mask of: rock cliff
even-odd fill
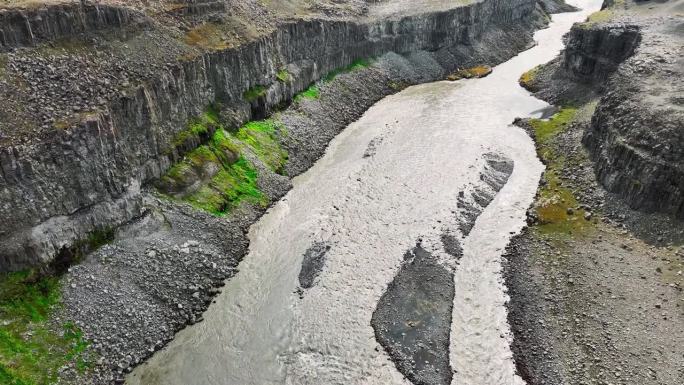
[[[681,149],[684,138],[684,112],[681,95],[684,91],[682,56],[684,37],[681,27],[682,17],[670,12],[677,7],[676,2],[648,8],[629,2],[605,2],[603,10],[593,15],[587,22],[575,25],[566,38],[567,46],[560,57],[547,66],[533,70],[523,83],[540,97],[554,103],[583,103],[593,98],[599,99],[597,109],[584,137],[583,141],[594,161],[597,178],[608,191],[617,195],[633,208],[649,212],[663,212],[678,218],[684,218],[684,154]]]
[[[74,245],[87,240],[89,234],[117,226],[138,216],[142,211],[141,188],[158,178],[193,145],[173,143],[191,118],[198,115],[211,103],[221,104],[224,119],[236,127],[248,120],[265,116],[292,100],[293,96],[333,70],[344,67],[358,59],[376,57],[388,52],[405,53],[424,51],[438,52],[442,62],[449,67],[449,60],[489,30],[531,19],[537,6],[533,0],[487,0],[465,6],[403,18],[358,21],[313,19],[284,22],[271,32],[253,41],[233,47],[217,47],[192,57],[168,58],[162,67],[138,79],[127,81],[115,92],[88,83],[100,80],[96,73],[78,80],[91,94],[82,100],[86,110],[76,104],[71,115],[61,121],[59,112],[72,110],[70,105],[55,104],[53,117],[37,129],[20,131],[18,123],[6,128],[0,153],[0,214],[6,221],[0,232],[0,270],[13,270],[48,264],[60,255],[72,253]],[[63,6],[49,6],[34,13],[5,15],[25,21],[8,23],[3,27],[4,47],[34,44],[49,37],[123,25],[137,19],[136,13],[110,7],[88,6],[77,11]],[[28,79],[20,66],[12,66],[21,52],[7,55],[4,71],[0,71],[0,89],[21,92],[21,84],[34,80],[28,86],[40,93],[44,83],[58,83],[62,75],[43,75]],[[38,106],[61,100],[56,92],[45,91],[47,96],[31,101]],[[280,81],[277,76],[282,70],[291,75],[288,81]],[[48,55],[45,64],[49,70],[56,55]],[[15,113],[4,112],[10,122],[21,110]],[[97,106],[88,103],[97,98],[102,99]],[[23,33],[16,25],[26,25]]]

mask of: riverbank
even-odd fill
[[[370,61],[359,62],[330,74],[327,79],[306,90],[288,109],[275,116],[279,129],[268,133],[289,156],[282,170],[273,170],[257,148],[236,135],[238,149],[229,149],[250,164],[247,174],[256,172],[257,201],[246,200],[226,212],[212,213],[198,210],[190,204],[162,195],[154,183],[131,184],[123,194],[94,211],[98,218],[119,221],[125,218],[124,225],[108,227],[101,237],[90,237],[83,247],[70,248],[56,267],[66,270],[70,261],[84,258],[80,264],[67,268],[57,293],[65,307],[40,322],[49,324],[52,334],[63,335],[62,324],[70,321],[78,331],[79,354],[82,350],[81,337],[89,343],[84,362],[70,361],[51,369],[50,378],[58,378],[67,383],[101,383],[120,382],[125,374],[171,340],[176,332],[189,324],[201,322],[202,314],[226,280],[235,274],[238,263],[247,250],[248,244],[245,234],[250,225],[264,212],[267,205],[282,196],[290,188],[289,179],[310,167],[323,153],[329,141],[379,99],[413,84],[442,79],[459,67],[497,64],[528,48],[532,40],[532,32],[543,24],[545,16],[528,3],[502,7],[506,16],[488,15],[488,24],[469,29],[467,43],[457,39],[433,51],[417,50],[409,52],[383,54]],[[224,129],[212,122],[209,128],[194,131],[190,141],[185,141],[164,159],[175,159],[175,164],[184,164],[183,154],[192,154],[188,146],[195,146]],[[73,217],[61,218],[57,228],[68,229],[70,237],[94,224],[92,215],[77,211]],[[219,173],[212,171],[199,179],[200,185],[211,185]],[[220,121],[228,132],[232,114],[220,109]],[[186,160],[200,159],[199,169],[211,169],[219,163],[186,156]],[[148,162],[146,170],[154,174],[162,171]],[[254,89],[258,101],[267,96],[258,89]],[[235,163],[228,161],[221,166],[234,170]],[[19,375],[9,362],[10,376]],[[287,84],[287,73],[277,72]],[[282,91],[279,79],[273,85]],[[275,101],[268,90],[269,103]],[[164,166],[172,172],[171,163]]]
[[[675,209],[663,214],[637,211],[629,207],[656,210],[670,203],[640,204],[656,189],[666,186],[670,177],[662,177],[641,189],[625,189],[618,183],[605,180],[607,159],[616,182],[624,174],[640,180],[640,164],[654,160],[648,155],[632,162],[617,161],[607,149],[612,147],[613,139],[591,138],[592,133],[615,129],[627,138],[634,138],[642,123],[669,108],[668,119],[677,120],[676,104],[661,103],[653,106],[645,95],[656,95],[651,90],[660,88],[662,101],[678,83],[671,70],[671,54],[681,49],[681,35],[673,34],[667,25],[682,19],[669,13],[661,20],[655,15],[675,5],[668,3],[638,5],[621,3],[610,6],[574,28],[568,39],[568,48],[557,60],[524,76],[521,81],[540,97],[567,105],[549,121],[518,121],[535,138],[539,156],[548,167],[529,215],[530,226],[508,246],[504,275],[509,294],[509,319],[514,335],[513,350],[519,372],[530,385],[550,383],[619,384],[679,384],[684,373],[681,362],[684,331],[684,226]],[[653,124],[663,130],[644,140],[660,144],[656,137],[665,131],[676,137],[682,132],[668,131],[667,123]],[[641,90],[639,98],[645,101],[637,106],[631,102],[636,95],[626,90],[625,76],[629,76],[629,88]],[[638,124],[624,125],[618,117],[625,113],[639,116]],[[621,112],[612,113],[611,100],[620,100]],[[663,170],[680,161],[670,156]],[[654,64],[647,69],[638,69],[645,61]],[[591,40],[581,38],[592,34],[604,37]],[[653,174],[667,175],[654,165]]]
[[[617,199],[605,192],[596,182],[591,161],[580,141],[592,109],[592,105],[581,108],[544,140],[538,152],[548,167],[530,215],[532,223],[521,235],[515,237],[508,248],[504,273],[509,295],[509,319],[514,335],[513,349],[519,372],[529,384],[560,383],[613,384],[678,384],[683,370],[681,365],[684,306],[683,286],[684,255],[681,221],[630,211],[624,203],[602,203]],[[639,233],[628,226],[630,222],[641,223]]]

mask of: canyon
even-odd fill
[[[15,0],[0,4],[0,210],[0,260],[3,327],[20,342],[54,347],[56,356],[36,365],[19,350],[0,350],[0,378],[15,383],[247,384],[324,383],[504,384],[637,382],[675,384],[684,372],[676,364],[681,345],[684,178],[682,174],[682,2],[582,1],[571,5],[552,0],[412,1],[330,1],[46,2],[35,4]],[[614,350],[578,354],[584,347],[605,344],[598,327],[576,321],[588,317],[599,325],[619,325],[635,332],[607,338]],[[613,291],[599,289],[598,303],[586,296],[604,280],[619,288],[628,305],[617,311]],[[640,317],[646,300],[657,304],[653,319]],[[23,316],[29,300],[46,307]],[[603,264],[607,275],[595,276],[591,267]]]

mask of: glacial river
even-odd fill
[[[539,45],[500,65],[487,78],[417,85],[380,101],[332,141],[324,157],[307,172],[293,180],[294,188],[250,228],[250,252],[204,316],[205,321],[181,331],[171,343],[127,378],[128,385],[182,385],[361,384],[370,385],[409,384],[377,340],[370,322],[379,300],[402,265],[404,255],[421,239],[423,247],[442,261],[450,261],[441,240],[445,232],[457,235],[464,251],[459,264],[444,262],[453,274],[455,291],[449,347],[449,358],[454,384],[485,385],[524,384],[516,374],[510,346],[511,338],[504,305],[507,299],[501,276],[501,254],[512,236],[524,227],[526,210],[533,200],[543,167],[526,132],[510,124],[517,117],[540,116],[550,107],[518,86],[520,74],[555,57],[562,47],[562,35],[575,23],[600,7],[600,0],[576,0],[584,11],[555,15],[550,26],[534,35]],[[467,237],[459,230],[459,193],[469,194],[483,187],[481,175],[489,153],[513,163],[512,175],[477,219]],[[311,288],[298,291],[298,277],[305,252],[316,244],[329,246],[322,271]]]

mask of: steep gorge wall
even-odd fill
[[[79,3],[69,3],[61,5],[41,6],[30,9],[0,9],[0,52],[15,48],[35,45],[41,42],[74,36],[81,33],[107,29],[118,29],[134,23],[143,23],[145,19],[141,14],[131,9],[107,5],[97,5],[93,4],[83,5]]]
[[[589,98],[600,97],[591,123],[582,140],[594,162],[597,179],[609,191],[620,197],[632,208],[650,212],[656,211],[684,219],[684,153],[681,145],[684,141],[684,119],[681,98],[682,83],[681,48],[681,33],[677,27],[667,27],[667,20],[657,19],[644,21],[637,18],[620,18],[610,7],[612,3],[608,1],[603,6],[607,21],[589,21],[574,25],[566,39],[566,47],[558,59],[537,71],[535,77],[528,85],[538,96],[553,103],[584,103]]]
[[[641,39],[638,27],[630,25],[605,25],[601,24],[591,25],[585,24],[575,24],[566,38],[566,47],[563,53],[562,68],[576,80],[585,83],[604,83],[611,74],[615,72],[620,64],[633,54]]]
[[[178,133],[185,129],[189,118],[198,115],[211,103],[221,103],[224,118],[236,126],[251,119],[266,116],[311,84],[333,70],[345,67],[357,59],[374,57],[389,52],[405,53],[422,50],[443,52],[444,62],[449,63],[449,49],[469,45],[490,29],[500,26],[528,23],[534,18],[536,2],[532,0],[486,0],[481,2],[447,11],[369,23],[311,20],[282,25],[273,33],[257,41],[232,49],[205,54],[194,60],[178,63],[146,84],[141,85],[109,105],[104,112],[89,117],[79,125],[63,131],[51,131],[34,144],[3,147],[0,151],[0,214],[6,221],[0,231],[0,270],[15,270],[48,263],[78,242],[86,240],[91,232],[117,226],[139,215],[142,209],[141,187],[161,176],[182,155],[184,146],[177,148],[172,144]],[[255,100],[246,101],[243,93],[258,86],[264,87],[266,92]],[[276,74],[285,67],[292,76],[291,82],[277,81]]]
[[[609,191],[619,196],[632,208],[650,212],[662,212],[678,218],[684,218],[684,150],[681,145],[684,141],[684,111],[680,97],[682,89],[681,71],[681,35],[676,29],[660,28],[658,20],[641,25],[611,22],[594,24],[585,29],[580,25],[575,27],[569,37],[563,64],[566,71],[572,73],[576,81],[604,89],[591,123],[582,139],[595,163],[596,178]]]
[[[595,164],[595,169],[598,180],[607,190],[617,194],[633,208],[651,212],[663,212],[677,218],[684,218],[684,132],[684,109],[681,102],[670,104],[665,100],[660,100],[655,103],[649,101],[648,92],[634,82],[634,73],[631,67],[621,69],[613,78],[607,86],[609,90],[601,99],[583,140]]]

